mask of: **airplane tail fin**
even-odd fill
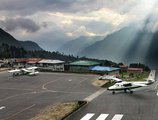
[[[155,82],[155,78],[156,70],[151,70],[151,71],[147,79],[147,81],[149,84]]]

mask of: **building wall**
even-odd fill
[[[4,64],[5,63],[0,63],[0,67],[2,67]]]
[[[92,71],[92,73],[100,74],[101,76],[106,75],[119,75],[120,70],[119,72],[119,70],[114,70],[116,71]]]
[[[14,67],[17,68],[21,68],[26,67],[26,63],[22,62],[16,62],[15,64],[14,62]]]
[[[120,71],[123,72],[127,72],[128,71],[128,67],[120,67]]]
[[[115,71],[108,72],[108,75],[119,75],[119,70]]]
[[[49,64],[43,63],[45,64],[41,63],[39,64],[40,70],[45,71],[64,71],[64,64]]]
[[[31,67],[38,66],[37,63],[28,63],[27,62],[26,67]]]
[[[142,73],[144,71],[138,70],[128,70],[128,72],[133,73]]]
[[[89,72],[89,66],[69,66],[69,70],[67,71],[74,72]]]

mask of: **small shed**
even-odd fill
[[[119,67],[121,72],[127,72],[128,70],[128,66],[126,65],[120,65]]]
[[[144,69],[142,68],[128,68],[128,71],[137,72],[143,72]]]
[[[69,71],[74,72],[90,72],[89,68],[95,66],[100,65],[100,63],[95,61],[84,60],[81,60],[77,61],[69,63],[68,67],[69,65]]]
[[[40,69],[44,71],[64,71],[64,67],[65,61],[58,60],[44,59],[38,62],[39,64]]]

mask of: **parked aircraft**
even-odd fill
[[[24,68],[7,71],[10,73],[12,73],[12,76],[25,75],[31,75],[29,76],[34,75],[35,75],[39,73],[40,72],[36,71],[37,67],[31,67],[27,68]]]
[[[116,83],[113,85],[107,88],[107,90],[112,91],[113,94],[115,94],[115,91],[122,91],[127,92],[125,91],[130,91],[130,93],[133,93],[132,89],[139,88],[139,87],[143,87],[147,86],[155,81],[155,76],[154,78],[155,74],[155,71],[151,71],[147,80],[142,82],[130,82],[124,81]]]
[[[149,83],[147,82],[128,82],[124,81],[122,82],[116,83],[112,86],[107,88],[109,89],[106,90],[112,91],[113,94],[115,94],[115,91],[120,91],[124,90],[126,93],[126,91],[130,91],[130,93],[133,93],[132,89],[135,89],[136,88],[148,86]]]
[[[115,82],[122,82],[123,80],[110,75],[105,75],[107,76],[101,76],[100,75],[99,80],[111,80]]]

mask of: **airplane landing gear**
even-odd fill
[[[127,89],[124,89],[125,94],[127,91]]]
[[[131,95],[133,92],[134,91],[130,91]]]
[[[115,91],[111,92],[114,94],[115,94]]]

